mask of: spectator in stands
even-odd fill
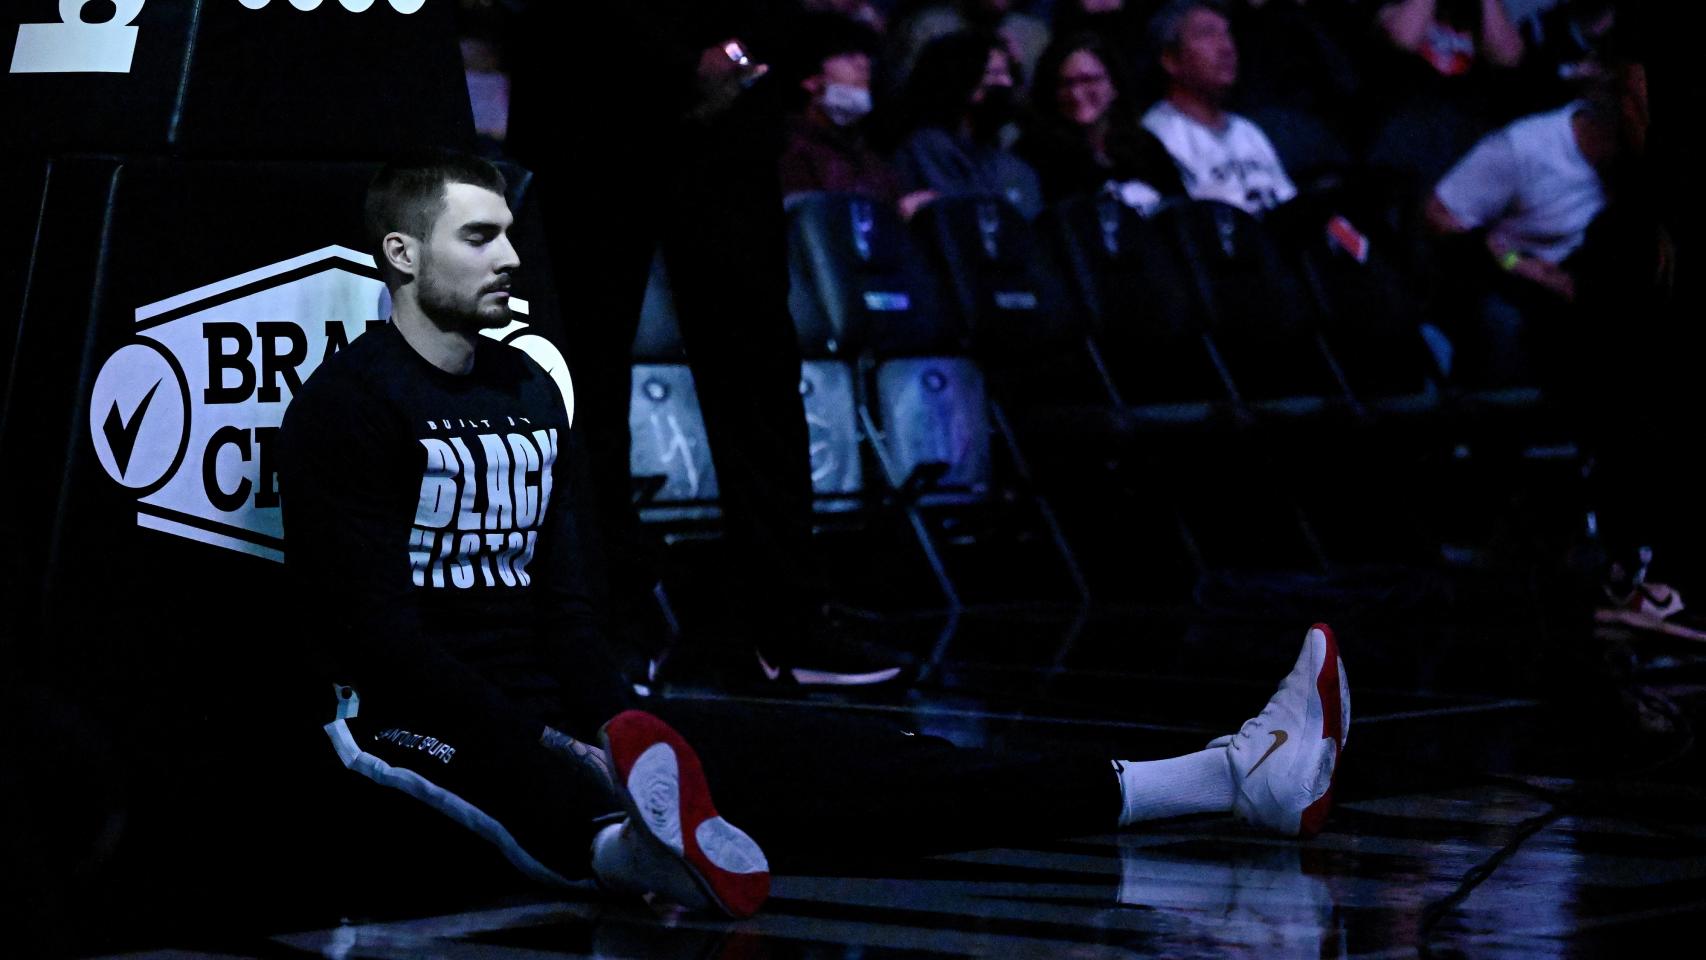
[[[1599,91],[1594,96],[1552,111],[1526,117],[1486,137],[1438,183],[1427,205],[1427,221],[1440,235],[1483,234],[1486,255],[1506,273],[1564,302],[1573,298],[1574,285],[1565,262],[1583,242],[1588,227],[1606,204],[1602,172],[1620,153],[1618,101]]]
[[[1160,0],[1060,0],[1054,6],[1051,30],[1055,38],[1075,37],[1085,33],[1095,34],[1111,47],[1122,61],[1129,66],[1141,62],[1144,51],[1145,24],[1160,4]]]
[[[1034,167],[1040,177],[1044,199],[1051,204],[1069,197],[1111,191],[1137,210],[1148,212],[1166,196],[1185,195],[1178,171],[1165,147],[1142,125],[1127,93],[1128,84],[1121,64],[1109,42],[1096,34],[1085,33],[1054,42],[1041,58],[1034,91],[1037,118],[1014,151]]]
[[[925,49],[914,72],[902,108],[909,114],[908,133],[896,157],[905,191],[932,190],[945,195],[975,193],[1000,195],[1029,217],[1034,217],[1042,208],[1041,186],[1032,167],[1000,146],[1001,130],[1014,119],[1014,68],[1005,47],[990,34],[967,31],[939,38]]]
[[[1438,76],[1452,78],[1468,76],[1478,64],[1514,69],[1524,57],[1524,42],[1505,10],[1502,0],[1389,0],[1378,12],[1379,26],[1391,45],[1418,57]]]
[[[1021,4],[1010,0],[935,0],[923,4],[897,21],[890,32],[891,45],[884,58],[886,70],[884,89],[897,93],[906,88],[924,50],[934,41],[950,34],[968,30],[987,31],[998,39],[1022,77],[1031,75],[1031,69],[1051,38],[1046,22],[1014,9]],[[1017,93],[1023,93],[1022,82]]]
[[[1572,341],[1558,366],[1571,381],[1566,398],[1579,417],[1581,444],[1594,463],[1587,488],[1598,517],[1598,590],[1589,592],[1599,607],[1596,619],[1681,638],[1703,639],[1699,606],[1685,612],[1681,591],[1699,597],[1706,581],[1706,516],[1689,471],[1676,469],[1677,438],[1690,435],[1697,425],[1696,379],[1706,344],[1701,325],[1700,271],[1683,268],[1698,247],[1702,219],[1698,197],[1674,189],[1697,165],[1697,140],[1686,132],[1698,118],[1703,90],[1665,83],[1665,68],[1680,69],[1682,64],[1651,55],[1655,35],[1666,35],[1683,15],[1667,7],[1628,10],[1603,52],[1602,82],[1618,91],[1621,118],[1617,165],[1604,174],[1608,203],[1570,260],[1576,293],[1566,334]],[[1647,95],[1649,65],[1670,97],[1661,98],[1655,115]]]
[[[1238,77],[1238,53],[1224,6],[1212,0],[1173,0],[1150,21],[1150,41],[1166,79],[1166,96],[1145,114],[1142,125],[1160,139],[1179,166],[1186,192],[1193,198],[1222,201],[1256,214],[1291,200],[1297,193],[1268,137],[1251,121],[1225,109]]]
[[[1522,119],[1486,137],[1439,182],[1427,204],[1426,221],[1438,236],[1468,238],[1469,245],[1447,245],[1445,261],[1454,277],[1494,275],[1481,289],[1480,330],[1457,331],[1474,345],[1471,362],[1492,364],[1474,375],[1499,382],[1530,373],[1523,329],[1558,313],[1576,297],[1571,258],[1584,241],[1588,228],[1607,203],[1604,174],[1623,151],[1621,99],[1611,84],[1603,82],[1587,99]]]
[[[800,192],[837,191],[860,193],[896,205],[907,218],[936,195],[928,190],[903,194],[898,171],[866,142],[864,126],[871,109],[871,54],[877,38],[869,28],[831,13],[803,17],[797,29],[797,64],[786,79],[796,87],[804,106],[791,119],[779,167],[783,197]]]
[[[1408,175],[1418,195],[1439,178],[1449,166],[1487,132],[1534,108],[1525,102],[1517,68],[1524,58],[1524,43],[1499,0],[1391,0],[1380,7],[1375,18],[1376,45],[1399,56],[1369,57],[1369,96],[1365,114],[1373,119],[1367,158],[1372,165]]]

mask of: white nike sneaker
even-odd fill
[[[1243,725],[1238,733],[1210,741],[1208,748],[1225,747],[1235,783],[1233,814],[1245,822],[1285,836],[1312,837],[1320,832],[1330,809],[1338,761],[1348,739],[1350,699],[1346,675],[1333,632],[1326,624],[1316,624],[1308,632],[1296,665],[1261,712]]]
[[[757,911],[769,894],[770,878],[768,863],[761,849],[751,837],[716,813],[699,759],[685,740],[662,720],[644,711],[628,710],[608,721],[599,733],[615,771],[618,794],[630,817],[620,828],[617,842],[640,843],[647,847],[626,862],[653,865],[633,871],[639,876],[609,879],[612,887],[662,894],[680,905],[699,908],[704,900],[732,918],[746,918]],[[678,880],[692,878],[686,888]]]

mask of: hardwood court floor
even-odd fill
[[[1489,677],[1489,638],[1466,626],[1420,655],[1395,633],[1341,629],[1357,710],[1334,814],[1324,835],[1305,843],[1255,835],[1220,817],[1183,819],[1124,832],[894,862],[778,874],[771,901],[758,917],[734,924],[610,900],[589,889],[549,895],[502,885],[422,908],[379,896],[239,925],[185,922],[138,937],[128,957],[504,958],[1351,957],[1569,957],[1653,955],[1663,944],[1686,944],[1706,919],[1706,794],[1698,752],[1687,732],[1637,735],[1615,721],[1617,708],[1585,703],[1542,704]],[[920,730],[989,745],[1105,744],[1119,755],[1154,756],[1198,746],[1257,709],[1293,654],[1301,630],[1255,625],[1216,633],[1091,629],[1069,669],[1050,674],[1014,658],[951,662],[938,686],[885,700],[813,698],[807,709],[904,714]],[[1685,723],[1700,714],[1702,664],[1687,652],[1648,656],[1646,681],[1682,708]],[[672,697],[731,697],[714,689],[681,687]],[[1167,655],[1132,656],[1134,645],[1164,642]],[[973,630],[964,649],[990,653]]]

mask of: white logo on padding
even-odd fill
[[[162,483],[175,469],[184,454],[188,439],[190,395],[183,373],[175,360],[155,343],[144,341],[125,345],[110,358],[94,384],[89,412],[91,432],[98,460],[113,479],[129,489],[148,491]]]
[[[424,4],[425,0],[389,0],[390,6],[398,12],[406,15],[416,13]],[[339,4],[347,10],[358,13],[363,12],[372,6],[376,0],[338,0]],[[322,5],[323,0],[289,0],[290,5],[299,10],[308,11],[316,9]],[[271,0],[239,0],[243,6],[252,10],[265,8]]]
[[[92,0],[59,0],[60,23],[20,24],[10,69],[10,73],[126,73],[130,71],[139,29],[130,25],[142,11],[146,0],[114,0],[115,11],[111,19],[101,23],[84,23],[80,13]]]
[[[139,32],[132,24],[145,6],[146,0],[113,0],[114,14],[106,22],[88,23],[82,21],[82,10],[94,0],[59,0],[60,23],[20,24],[10,69],[13,74],[42,73],[130,73]],[[412,15],[424,6],[425,0],[388,0],[389,6],[399,14]],[[366,12],[377,0],[337,0],[338,5],[353,13]],[[324,0],[289,0],[290,5],[301,11],[311,11],[321,6]],[[266,7],[271,0],[238,0],[244,8],[255,10]]]

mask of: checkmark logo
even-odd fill
[[[1256,763],[1251,767],[1247,776],[1254,773],[1274,752],[1288,740],[1288,733],[1283,730],[1270,731],[1274,742]]]
[[[109,445],[121,477],[127,470],[138,434],[148,408],[162,381],[157,380],[133,411],[128,420],[122,416],[117,401],[113,403],[102,425],[102,432]]]

